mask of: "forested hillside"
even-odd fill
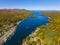
[[[33,17],[32,13],[30,11],[22,9],[21,10],[17,9],[0,9],[0,38],[4,33],[5,32],[6,32],[12,28],[12,27],[17,25],[17,21],[18,22],[30,17]]]

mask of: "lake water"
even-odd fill
[[[7,42],[2,45],[22,45],[22,40],[26,38],[26,36],[27,36],[33,32],[34,31],[35,31],[38,26],[44,25],[48,23],[49,22],[47,17],[43,16],[40,12],[33,12],[33,15],[38,17],[34,18],[30,18],[26,19],[20,23],[17,27],[15,34],[10,38],[12,39],[5,41]]]

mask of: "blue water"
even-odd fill
[[[41,13],[37,12],[33,12],[34,16],[38,16],[35,18],[29,18],[23,21],[18,25],[15,33],[11,38],[12,39],[5,41],[7,42],[2,45],[22,45],[22,40],[24,39],[30,34],[34,31],[35,31],[38,26],[44,25],[48,23],[49,22],[47,17],[43,16]]]

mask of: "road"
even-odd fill
[[[15,32],[16,26],[12,27],[9,31],[4,34],[6,35],[4,35],[0,38],[0,42],[6,42],[7,38]],[[16,23],[18,24],[17,25],[22,22],[20,21]]]

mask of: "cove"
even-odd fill
[[[20,23],[17,27],[15,34],[10,38],[12,39],[5,41],[7,42],[2,45],[22,45],[22,43],[23,39],[24,39],[28,36],[30,36],[28,35],[35,31],[38,26],[44,25],[48,23],[49,22],[48,18],[44,16],[39,12],[35,12],[37,11],[33,12],[33,15],[38,17],[34,18],[30,18],[26,19]]]

